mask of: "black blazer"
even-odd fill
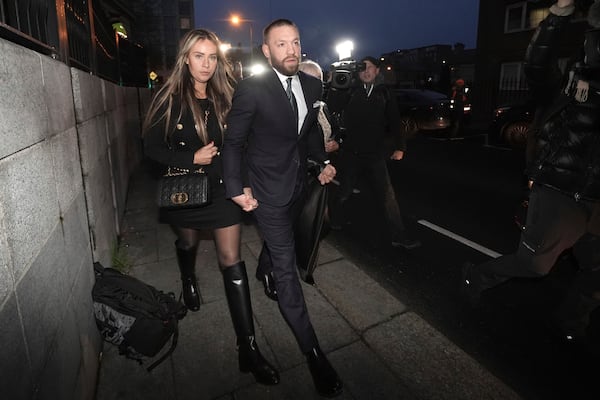
[[[241,195],[246,174],[242,169],[247,167],[247,178],[255,198],[260,202],[277,206],[282,206],[289,203],[293,194],[297,179],[306,175],[306,161],[308,156],[320,163],[327,159],[322,135],[317,126],[318,101],[322,94],[322,85],[321,81],[302,72],[298,73],[308,111],[299,134],[298,133],[294,115],[282,84],[274,70],[270,69],[264,74],[253,76],[239,82],[233,97],[233,104],[228,116],[223,149],[223,172],[227,198]]]
[[[221,156],[214,157],[211,164],[205,165],[198,165],[193,163],[195,152],[204,145],[198,135],[195,128],[195,123],[192,114],[188,109],[184,109],[182,116],[179,120],[176,120],[181,106],[178,100],[174,99],[172,111],[173,119],[169,128],[172,132],[169,142],[165,141],[164,134],[165,125],[166,121],[164,120],[153,126],[146,132],[143,141],[144,145],[145,155],[164,166],[164,173],[168,166],[194,170],[201,167],[208,174],[212,181],[216,181],[222,178]],[[209,141],[211,139],[220,150],[222,146],[222,137],[221,132],[214,121],[210,121]]]

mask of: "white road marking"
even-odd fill
[[[480,252],[493,258],[497,258],[503,255],[496,252],[461,236],[445,229],[434,224],[426,220],[421,219],[421,220],[416,221],[420,224],[439,233],[459,242]]]

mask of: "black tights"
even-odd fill
[[[241,261],[240,252],[241,228],[241,224],[237,224],[226,227],[214,229],[213,234],[217,257],[220,268],[223,269],[236,264]],[[201,238],[202,231],[196,229],[171,226],[177,237],[177,247],[183,250],[190,250],[197,247]]]

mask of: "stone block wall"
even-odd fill
[[[124,88],[7,41],[0,39],[0,186],[0,342],[3,346],[0,362],[0,392],[5,399],[93,399],[94,395],[101,343],[93,317],[91,291],[94,281],[93,262],[98,261],[109,267],[111,263],[111,254],[118,238],[120,219],[123,214],[129,176],[142,159],[140,132],[141,105],[150,97],[147,89]]]

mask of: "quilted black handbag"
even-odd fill
[[[176,209],[179,208],[192,208],[205,206],[210,203],[210,189],[208,177],[202,169],[190,172],[189,170],[169,167],[167,173],[161,177],[158,186],[158,206],[162,208]]]

